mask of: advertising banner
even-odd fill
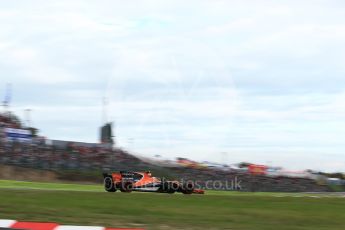
[[[267,171],[267,166],[263,165],[258,165],[252,164],[248,166],[248,169],[249,173],[256,175],[266,175]]]
[[[5,131],[6,136],[8,140],[13,141],[26,142],[31,141],[32,138],[31,133],[29,130],[20,129],[6,128]]]

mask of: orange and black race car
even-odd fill
[[[171,193],[180,192],[184,194],[190,194],[195,193],[202,194],[205,192],[202,190],[198,190],[194,188],[194,183],[190,182],[184,183],[177,181],[169,181],[152,176],[150,172],[141,172],[119,171],[121,172],[103,173],[105,190],[108,192],[116,192],[118,189],[122,192],[130,192],[135,191],[150,192]]]

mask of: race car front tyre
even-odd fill
[[[116,192],[116,189],[114,184],[113,181],[112,177],[107,176],[107,177],[104,178],[104,187],[107,192]]]
[[[194,184],[190,182],[189,182],[187,183],[186,183],[182,186],[181,191],[183,194],[192,194],[194,190]]]

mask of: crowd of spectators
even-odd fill
[[[271,177],[263,175],[253,175],[247,172],[236,170],[227,171],[212,169],[202,169],[180,168],[176,168],[172,170],[186,181],[192,180],[197,182],[198,185],[202,188],[209,188],[210,186],[214,189],[225,190],[235,190],[257,192],[255,191],[268,192],[324,192],[329,191],[328,185],[321,184],[317,181],[311,179],[305,178],[277,177]]]
[[[24,142],[16,142],[0,141],[0,164],[12,165],[38,169],[51,170],[63,170],[86,171],[92,170],[97,171],[103,171],[110,170],[113,168],[132,169],[135,165],[139,165],[140,161],[136,158],[126,153],[120,149],[105,148],[100,146],[87,147],[75,145],[72,143],[65,148],[58,146],[44,144],[42,141]]]
[[[223,190],[264,191],[305,192],[309,191],[316,192],[328,191],[328,187],[320,184],[313,180],[304,178],[277,177],[273,178],[262,175],[254,175],[241,171],[234,170],[228,171],[204,168],[202,169],[182,167],[161,167],[151,165],[120,149],[106,148],[95,146],[91,147],[79,146],[72,143],[63,148],[58,146],[48,145],[41,141],[39,142],[25,143],[0,141],[0,164],[7,165],[13,165],[22,167],[55,171],[69,171],[88,172],[92,171],[96,172],[116,170],[126,170],[131,171],[152,170],[158,176],[169,174],[171,179],[179,179],[195,181],[200,188],[211,188]]]
[[[14,115],[10,113],[0,113],[0,128],[5,128],[3,127],[10,128],[21,128],[21,124],[18,118]]]

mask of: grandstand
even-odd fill
[[[258,191],[303,192],[319,192],[330,191],[329,187],[315,178],[301,177],[292,177],[282,175],[270,176],[263,173],[253,173],[249,170],[241,168],[225,168],[212,167],[189,160],[185,158],[180,158],[175,162],[168,162],[160,163],[139,158],[120,148],[113,147],[111,143],[85,143],[69,141],[53,140],[47,140],[39,136],[27,135],[14,136],[19,138],[9,138],[6,133],[8,128],[16,129],[19,134],[21,130],[26,130],[16,116],[12,115],[2,114],[0,117],[1,122],[0,131],[0,164],[9,166],[21,167],[26,169],[39,170],[43,170],[50,173],[55,173],[57,180],[70,180],[88,182],[101,182],[100,175],[102,171],[116,170],[128,170],[132,171],[141,170],[152,170],[156,175],[173,179],[193,180],[196,184],[202,188],[225,190]],[[237,187],[229,186],[234,180],[241,181],[240,186]],[[209,183],[217,180],[218,184]]]

